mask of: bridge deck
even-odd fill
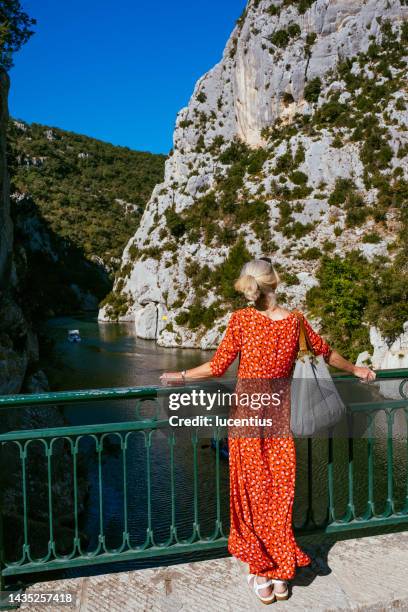
[[[20,608],[32,612],[54,612],[57,608],[68,611],[74,609],[84,612],[148,612],[205,612],[213,608],[228,612],[249,612],[266,608],[254,599],[246,584],[245,577],[246,566],[232,558],[213,560],[130,572],[116,573],[34,584],[27,589],[26,593],[57,591],[70,591],[76,593],[76,605],[72,607],[24,604]],[[293,584],[292,597],[286,602],[279,602],[276,609],[281,611],[306,612],[352,610],[378,611],[386,609],[408,610],[408,532],[340,541],[330,546],[326,544],[304,546],[314,555],[320,574],[308,568],[301,570]]]

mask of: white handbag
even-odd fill
[[[304,326],[303,319],[299,312],[295,312],[299,322],[299,350],[291,383],[291,431],[295,437],[310,437],[330,429],[340,422],[346,411],[346,408],[339,394],[323,357],[314,355]]]

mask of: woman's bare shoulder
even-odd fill
[[[276,312],[280,314],[285,318],[294,312],[282,307],[278,307],[276,310]]]

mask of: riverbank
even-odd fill
[[[76,604],[69,608],[84,612],[96,610],[151,612],[205,612],[210,601],[222,612],[249,612],[264,608],[263,604],[257,602],[247,586],[245,577],[246,566],[232,557],[213,560],[135,571],[32,584],[25,593],[51,592],[73,592],[76,596]],[[351,610],[367,611],[394,610],[408,610],[408,532],[391,534],[340,541],[331,545],[308,546],[316,562],[313,570],[309,568],[301,569],[293,582],[291,598],[287,601],[276,604],[280,611],[301,612],[329,612]],[[53,612],[55,606],[23,604],[20,609],[32,612]]]

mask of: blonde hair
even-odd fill
[[[269,259],[254,259],[244,265],[239,276],[234,285],[235,289],[239,292],[243,293],[246,299],[251,302],[255,302],[259,306],[263,305],[267,296],[269,303],[276,300],[275,295],[275,291],[280,281],[279,276]]]

